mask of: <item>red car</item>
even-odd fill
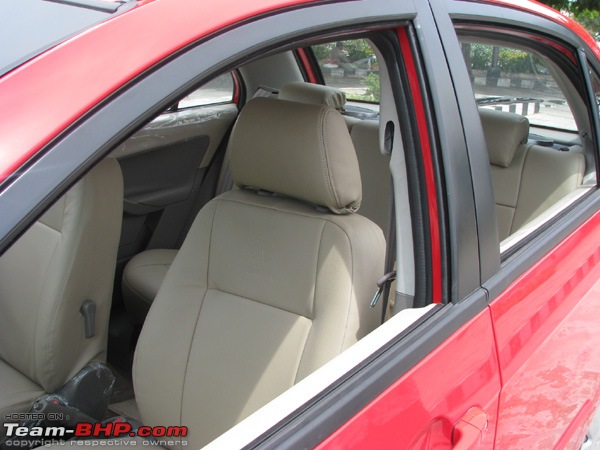
[[[584,28],[543,5],[525,0],[333,1],[271,0],[204,2],[192,0],[23,0],[1,4],[3,50],[0,54],[0,378],[1,448],[152,445],[169,448],[226,448],[575,449],[600,447],[600,220],[598,184],[600,165],[600,49]]]

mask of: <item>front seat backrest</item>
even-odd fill
[[[144,425],[168,424],[189,426],[189,447],[201,447],[349,347],[377,326],[382,311],[368,308],[374,285],[383,271],[385,244],[381,229],[367,219],[354,213],[360,205],[361,193],[359,168],[344,120],[334,108],[263,98],[251,100],[241,113],[230,140],[232,175],[237,188],[212,199],[198,214],[153,303],[141,333],[134,362],[134,382],[136,397]]]
[[[50,393],[58,389],[91,360],[105,360],[106,354],[108,324],[121,223],[123,198],[122,176],[117,162],[113,159],[105,159],[69,190],[36,222],[19,239],[0,259],[0,364],[6,363]],[[94,336],[85,338],[86,329],[80,308],[86,300],[94,301],[95,308]],[[10,386],[3,385],[0,390],[2,394],[9,394]]]

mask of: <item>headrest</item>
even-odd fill
[[[279,94],[279,99],[303,103],[330,106],[338,110],[342,110],[346,102],[346,96],[344,92],[340,90],[331,87],[303,82],[290,82],[283,86]]]
[[[264,98],[255,98],[248,102],[241,112],[231,135],[229,147],[232,178],[237,186],[264,190],[284,195],[328,208],[333,212],[340,214],[355,212],[360,206],[362,191],[359,168],[353,144],[344,120],[340,113],[331,107]]]
[[[520,115],[508,112],[484,108],[480,108],[479,112],[485,137],[487,142],[489,158],[491,164],[502,167],[508,167],[511,163],[518,146],[527,142],[529,134],[529,121],[524,117]]]

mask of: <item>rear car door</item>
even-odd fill
[[[465,78],[464,67],[468,68],[472,88],[479,107],[513,112],[529,120],[528,152],[521,172],[515,220],[523,208],[534,208],[534,197],[539,194],[545,203],[526,223],[507,237],[500,232],[501,269],[493,276],[485,258],[481,258],[483,287],[488,293],[502,381],[502,391],[499,403],[496,448],[580,448],[597,405],[600,386],[600,352],[593,339],[600,331],[596,315],[600,302],[598,277],[600,273],[599,256],[597,171],[598,139],[598,105],[593,83],[598,78],[597,55],[574,31],[548,19],[555,13],[550,11],[526,12],[497,5],[452,1],[448,5],[467,65],[452,64],[456,85],[460,85],[459,77]],[[584,165],[576,188],[555,198],[554,194],[561,188],[553,181],[562,176],[557,170],[566,170],[570,160],[578,160]],[[507,209],[505,201],[507,190],[501,181],[503,169],[494,167],[492,162],[498,219]],[[492,54],[486,68],[478,67],[473,58],[491,49]],[[480,242],[495,242],[493,230],[478,227]],[[478,219],[482,219],[481,203],[487,200],[476,195]],[[458,52],[451,42],[446,41],[447,53]],[[473,171],[474,184],[483,175]],[[475,146],[469,146],[470,154],[480,150]],[[561,158],[560,167],[549,162]],[[489,102],[489,95],[496,95],[496,100]],[[518,68],[519,57],[525,64]],[[445,16],[439,7],[438,16]]]

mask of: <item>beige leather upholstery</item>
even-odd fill
[[[346,102],[346,96],[343,91],[327,86],[303,82],[291,82],[286,84],[282,87],[278,99],[304,103],[330,106],[338,110],[343,110]]]
[[[351,131],[351,138],[355,147],[361,173],[362,187],[362,199],[359,213],[373,221],[384,230],[388,228],[389,202],[391,186],[391,177],[389,169],[389,155],[383,155],[379,149],[379,122],[372,120],[360,120],[344,117],[347,126]],[[123,298],[132,319],[137,323],[142,323],[169,266],[176,254],[176,250],[149,250],[136,255],[126,266],[123,276]],[[346,100],[343,92],[331,87],[301,82],[292,82],[283,86],[278,98],[303,103],[331,106],[342,110]],[[230,166],[227,161],[224,172],[230,172]],[[229,161],[229,151],[224,158]]]
[[[485,135],[488,147],[488,154],[491,164],[500,167],[506,168],[510,166],[518,147],[527,143],[529,134],[529,123],[527,119],[521,115],[483,108],[479,110],[482,123],[482,127]]]
[[[333,212],[344,214],[358,211],[362,196],[362,188],[356,154],[345,151],[353,146],[344,121],[340,114],[332,108],[322,108],[318,119],[313,120],[315,105],[295,103],[287,104],[288,109],[293,110],[294,127],[275,127],[271,133],[264,133],[265,123],[280,123],[280,108],[273,107],[273,103],[256,99],[251,108],[258,112],[248,115],[246,120],[237,122],[230,140],[230,150],[232,176],[237,186],[258,188],[285,195],[329,208]],[[286,105],[285,101],[277,101]]]
[[[374,285],[383,270],[385,243],[381,230],[373,223],[351,211],[360,198],[360,176],[353,148],[341,115],[331,108],[262,98],[247,103],[229,140],[234,183],[252,188],[231,190],[212,200],[201,210],[165,278],[142,329],[134,363],[134,383],[137,402],[145,425],[178,424],[189,426],[189,447],[199,448],[334,357],[376,327],[382,311],[368,308]],[[328,203],[337,213],[314,207],[313,203]]]
[[[167,249],[152,249],[140,253],[136,255],[129,261],[124,270],[122,282],[123,298],[128,311],[132,319],[135,323],[142,324],[153,301],[171,264],[177,253],[177,250]]]
[[[495,198],[499,235],[501,241],[518,230],[581,185],[585,170],[585,158],[578,152],[559,151],[553,148],[544,147],[527,143],[529,124],[526,118],[512,113],[487,109],[480,109],[480,115],[487,142],[491,166],[491,172]]]
[[[52,392],[58,389],[91,360],[105,359],[109,315],[122,212],[123,192],[120,168],[115,160],[108,159],[103,161],[54,204],[0,259],[0,380],[0,413],[13,409],[29,409],[31,400],[43,392]],[[89,298],[96,304],[95,333],[94,337],[86,338],[83,317],[80,311],[82,303]]]

